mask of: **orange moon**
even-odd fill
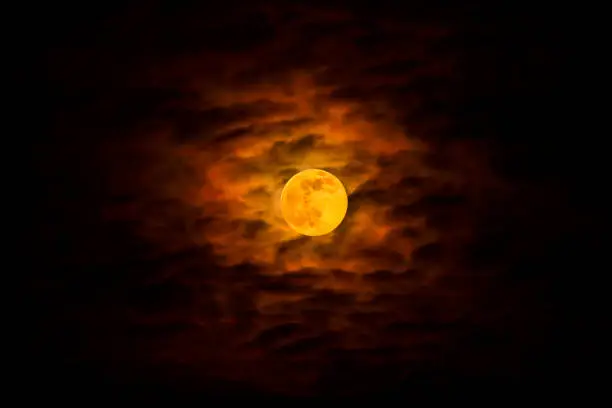
[[[348,199],[346,191],[340,180],[329,172],[317,169],[308,169],[294,175],[285,185],[281,194],[281,212],[286,222],[294,231],[307,236],[319,236],[328,234],[338,227],[345,217],[348,206]]]

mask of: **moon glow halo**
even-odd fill
[[[328,234],[338,227],[345,217],[348,207],[348,199],[346,191],[339,179],[327,171],[316,169],[309,169],[298,173],[291,177],[284,187],[281,194],[281,211],[284,219],[293,230],[303,235],[310,236],[319,236]]]

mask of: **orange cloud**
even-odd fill
[[[573,225],[597,220],[578,199],[588,185],[575,173],[558,168],[568,159],[535,134],[551,128],[559,112],[542,112],[542,95],[552,89],[543,60],[555,61],[537,50],[538,36],[525,36],[523,24],[512,24],[513,35],[499,37],[498,27],[511,27],[495,17],[478,22],[472,6],[441,10],[434,2],[374,2],[382,7],[364,7],[363,2],[265,2],[180,2],[131,2],[124,15],[90,24],[87,15],[75,23],[87,33],[70,32],[68,21],[48,37],[49,116],[54,126],[33,142],[42,192],[34,201],[48,204],[31,215],[39,226],[27,237],[37,243],[36,257],[34,302],[49,319],[33,353],[46,348],[57,358],[83,363],[96,365],[101,373],[197,389],[213,378],[289,393],[361,390],[365,385],[438,375],[441,366],[453,373],[473,373],[479,365],[517,363],[516,349],[528,359],[541,354],[544,337],[534,336],[537,347],[527,350],[523,327],[550,327],[550,305],[542,292],[559,292],[547,282],[561,267],[581,269],[579,257],[592,252],[593,239],[586,234],[566,235]],[[345,183],[350,197],[347,217],[333,233],[323,237],[301,237],[288,227],[280,214],[279,197],[284,183],[298,171],[313,167],[328,170]],[[580,181],[581,188],[566,191],[562,178]],[[587,214],[572,221],[569,207]]]
[[[204,181],[201,190],[190,202],[213,219],[195,238],[200,244],[211,244],[223,265],[230,266],[246,262],[260,265],[266,273],[274,274],[295,272],[307,267],[325,271],[340,269],[360,274],[371,273],[381,269],[402,271],[410,266],[410,249],[423,243],[417,240],[393,236],[415,220],[399,222],[386,216],[391,207],[402,204],[401,197],[389,197],[388,202],[368,205],[352,205],[342,228],[328,236],[303,240],[289,251],[278,252],[282,245],[301,238],[286,225],[279,212],[278,195],[284,184],[292,174],[306,168],[327,168],[342,179],[350,195],[368,182],[382,188],[392,188],[406,176],[402,164],[411,159],[415,172],[424,172],[416,157],[425,150],[423,145],[410,137],[392,122],[382,121],[376,122],[356,114],[358,105],[329,100],[325,88],[321,89],[305,74],[300,74],[287,86],[289,95],[263,90],[244,92],[232,90],[216,94],[221,106],[237,107],[244,116],[249,108],[260,113],[255,120],[239,121],[235,126],[251,126],[238,136],[215,140],[205,148],[218,153],[212,155],[207,151],[207,160],[197,161],[201,147],[197,144],[184,144],[179,148],[183,154],[194,159],[189,165]],[[276,115],[273,106],[292,106],[293,110]],[[374,252],[385,248],[388,256],[368,256],[367,252]],[[412,194],[404,204],[418,197]],[[286,127],[278,127],[278,123],[287,123]],[[380,164],[381,160],[387,163],[385,169]],[[267,107],[271,112],[267,115],[263,114]],[[298,123],[299,118],[310,118]]]
[[[172,279],[189,288],[193,306],[180,312],[180,320],[194,325],[156,349],[177,355],[155,354],[161,360],[176,360],[188,354],[190,361],[224,359],[221,376],[236,378],[235,367],[263,370],[261,348],[293,358],[335,348],[366,349],[382,342],[392,348],[402,341],[409,345],[398,356],[409,359],[420,353],[416,344],[442,334],[426,334],[417,339],[411,334],[410,323],[419,319],[419,301],[444,316],[464,310],[454,298],[437,298],[459,267],[462,247],[473,237],[474,213],[484,206],[479,196],[488,185],[487,164],[471,145],[449,143],[444,150],[423,135],[427,130],[445,127],[447,118],[422,94],[443,98],[448,90],[445,77],[453,73],[427,61],[427,44],[443,33],[425,28],[422,41],[400,53],[372,39],[372,59],[362,57],[351,41],[363,34],[359,26],[340,28],[338,44],[316,34],[334,29],[342,16],[308,15],[286,24],[300,25],[313,32],[313,43],[297,46],[288,27],[277,29],[288,34],[247,52],[208,52],[177,59],[156,67],[153,82],[175,84],[184,97],[163,106],[149,125],[131,131],[129,144],[109,144],[104,155],[122,160],[108,177],[116,194],[138,190],[137,200],[105,207],[106,218],[129,220],[131,231],[155,250],[147,256],[174,258],[166,268],[146,278],[150,281]],[[293,174],[308,168],[322,168],[334,174],[344,183],[349,194],[349,210],[341,226],[332,233],[321,237],[302,237],[288,227],[281,215],[279,197],[284,184]],[[249,381],[282,381],[287,372],[272,357],[265,369],[274,379],[261,379],[242,370]],[[150,324],[148,318],[136,314],[139,324]],[[311,350],[300,354],[291,344]],[[220,340],[212,340],[211,332],[219,333]],[[313,345],[316,335],[324,345]]]

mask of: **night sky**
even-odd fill
[[[594,260],[601,251],[602,167],[594,134],[576,119],[576,105],[585,102],[572,97],[571,48],[579,46],[559,8],[553,19],[548,8],[493,7],[486,2],[449,6],[438,1],[225,1],[215,2],[152,1],[49,6],[40,12],[48,23],[38,42],[44,52],[42,95],[35,110],[46,130],[29,139],[35,175],[36,207],[26,224],[28,247],[20,268],[27,281],[24,312],[27,380],[33,390],[52,389],[58,396],[84,392],[213,397],[234,396],[410,396],[451,389],[478,391],[499,387],[515,394],[529,389],[560,388],[593,374],[586,368],[597,359],[592,333],[604,323],[595,316],[601,298],[588,294],[606,268]],[[307,168],[325,169],[340,178],[349,193],[349,212],[340,227],[327,237],[303,237],[291,230],[279,214],[278,196],[289,177]]]

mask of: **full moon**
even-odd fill
[[[315,169],[308,169],[294,175],[285,185],[281,194],[281,212],[288,225],[298,233],[308,236],[320,236],[330,233],[339,226],[346,214],[348,206],[348,198],[345,188],[338,178],[326,171]]]

